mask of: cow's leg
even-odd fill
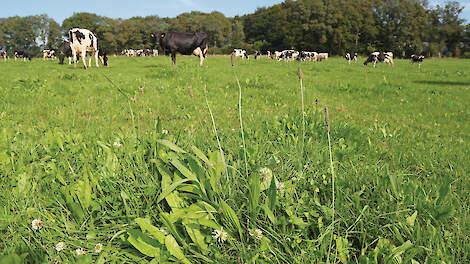
[[[176,51],[172,51],[171,53],[172,61],[175,66],[176,63]]]
[[[77,53],[75,49],[72,49],[72,56],[74,64],[74,69],[76,69],[76,62],[77,56],[76,58],[77,54]]]
[[[83,62],[84,68],[85,69],[87,69],[86,62],[86,49],[83,49],[81,53],[81,57]]]
[[[98,50],[94,50],[96,51],[93,51],[93,54],[95,58],[96,67],[98,68],[99,67],[98,60]]]
[[[68,57],[69,66],[71,63],[72,58],[70,57]]]
[[[23,57],[24,61],[26,61],[26,57]]]

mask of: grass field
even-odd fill
[[[335,58],[320,63],[278,62],[266,59],[245,61],[237,59],[235,68],[231,66],[229,57],[209,57],[201,68],[196,57],[178,57],[176,66],[171,65],[171,58],[162,56],[155,58],[110,58],[108,68],[73,69],[71,65],[58,65],[56,61],[0,61],[0,185],[0,235],[1,263],[247,263],[468,263],[470,256],[469,184],[470,176],[470,60],[426,59],[421,69],[405,60],[397,60],[393,68],[383,64],[374,69]],[[325,105],[329,110],[333,172],[331,168],[328,136],[325,127]],[[304,122],[302,116],[302,101],[298,67],[303,70]],[[40,219],[44,226],[32,229],[33,219]],[[55,250],[60,241],[66,246],[62,251]],[[77,248],[83,248],[88,253],[77,256]],[[218,131],[215,135],[209,105]],[[97,244],[104,246],[101,252],[94,251]],[[240,123],[239,92],[242,98]],[[222,159],[217,137],[224,154]]]

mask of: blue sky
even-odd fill
[[[25,1],[21,0],[8,0],[2,2],[0,10],[0,17],[6,17],[18,15],[21,16],[41,14],[46,14],[60,23],[66,18],[71,16],[75,12],[89,12],[104,16],[115,18],[129,18],[135,16],[157,15],[161,17],[174,17],[185,12],[195,11],[210,12],[215,10],[221,12],[227,16],[232,17],[236,15],[241,15],[255,11],[259,7],[265,7],[284,2],[281,0],[239,0],[234,1],[228,0],[125,0],[87,0],[71,1],[49,0],[40,1],[34,0]]]
[[[157,15],[161,17],[173,17],[184,12],[188,12],[193,10],[205,12],[210,12],[216,10],[221,12],[230,17],[253,12],[256,8],[270,6],[282,2],[282,0],[238,0],[234,1],[228,0],[125,0],[88,0],[72,1],[46,0],[42,1],[32,0],[27,1],[21,0],[8,0],[2,2],[0,10],[0,17],[6,17],[18,15],[21,16],[41,14],[46,14],[53,18],[60,23],[75,12],[89,12],[113,18],[127,18],[137,16]],[[470,21],[470,0],[460,0],[460,4],[467,7],[464,10],[462,17]],[[429,0],[431,5],[446,3],[445,0]]]

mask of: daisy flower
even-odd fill
[[[77,248],[76,250],[76,254],[77,256],[81,255],[85,255],[87,253],[84,249],[80,248]]]
[[[60,242],[58,243],[57,243],[55,247],[56,251],[60,252],[61,251],[65,248],[65,244],[64,242]]]
[[[95,253],[100,253],[102,251],[103,247],[104,246],[100,243],[99,243],[95,245]]]

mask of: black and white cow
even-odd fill
[[[262,53],[259,51],[255,51],[254,58],[255,60],[259,58],[261,58]]]
[[[95,57],[96,68],[100,66],[98,64],[99,48],[98,39],[90,30],[86,29],[72,28],[74,29],[69,30],[69,35],[70,47],[72,51],[72,54],[74,62],[74,68],[76,68],[76,60],[77,54],[81,54],[81,57],[84,65],[84,69],[87,69],[86,60],[87,52],[91,53],[89,60],[89,67],[91,67],[91,63],[92,59],[91,57]],[[101,62],[104,64],[104,61]]]
[[[285,50],[283,51],[282,51],[280,56],[279,59],[279,60],[283,59],[285,61],[291,61],[296,60],[300,53],[298,51],[292,50]]]
[[[171,54],[173,64],[176,64],[176,53],[178,52],[184,55],[192,55],[199,56],[200,60],[200,66],[202,66],[204,58],[206,58],[208,49],[207,40],[208,35],[203,32],[172,32],[162,33],[158,32],[152,35],[156,43],[160,45],[166,55]]]
[[[363,63],[366,67],[368,63],[373,63],[374,67],[376,67],[376,63],[379,62],[384,62],[392,66],[394,65],[393,58],[393,53],[391,52],[372,52],[368,58],[364,63]]]
[[[26,59],[30,60],[31,62],[32,58],[32,57],[28,51],[20,49],[18,49],[14,51],[14,56],[16,62],[17,58],[18,58],[22,57],[26,62]]]
[[[0,57],[4,59],[2,60],[7,60],[8,59],[7,52],[5,51],[0,50]]]
[[[298,58],[297,59],[304,62],[308,60],[316,62],[318,57],[318,53],[317,52],[301,51]]]
[[[267,51],[267,58],[272,58],[272,55],[270,51]]]
[[[55,51],[53,50],[43,50],[43,60],[50,59],[55,59]]]
[[[354,61],[354,63],[357,63],[357,57],[358,57],[357,53],[355,53],[351,55],[350,53],[346,53],[345,57],[348,62],[349,65],[352,62],[350,61]]]
[[[425,57],[421,55],[420,56],[416,55],[412,54],[414,55],[411,55],[411,63],[413,63],[417,62],[419,66],[420,69],[422,64],[422,63]]]
[[[247,51],[243,49],[235,49],[234,48],[233,53],[235,57],[240,57],[248,60],[249,58]]]
[[[72,50],[70,46],[70,42],[68,40],[64,40],[61,45],[59,49],[59,64],[63,64],[65,57],[67,57],[69,62],[69,64],[71,64],[72,54]]]

